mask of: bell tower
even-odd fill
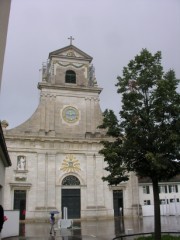
[[[42,82],[38,83],[38,87],[41,91],[41,104],[40,109],[41,115],[40,132],[48,134],[60,134],[67,137],[92,137],[98,134],[98,130],[97,127],[101,124],[102,115],[99,103],[99,95],[102,89],[98,87],[95,76],[95,72],[92,63],[92,57],[82,51],[73,45],[72,44],[73,37],[70,37],[70,45],[50,53],[47,62],[43,64],[42,71]]]

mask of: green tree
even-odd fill
[[[133,171],[140,177],[149,177],[152,182],[154,199],[155,239],[157,240],[161,239],[161,231],[160,210],[158,181],[167,180],[180,173],[180,96],[177,91],[178,81],[175,76],[175,72],[171,69],[166,73],[163,72],[163,68],[161,64],[161,52],[156,52],[153,56],[147,49],[143,49],[134,59],[130,61],[126,68],[124,66],[122,77],[118,76],[117,92],[122,94],[122,108],[120,112],[120,119],[119,121],[112,110],[106,110],[104,113],[104,119],[103,124],[99,127],[107,129],[107,136],[112,138],[102,142],[104,147],[100,152],[104,155],[105,160],[107,164],[106,170],[110,173],[102,180],[108,181],[110,185],[118,184],[122,181],[128,180],[128,172]]]

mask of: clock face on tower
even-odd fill
[[[65,107],[62,112],[62,116],[64,120],[65,121],[69,123],[74,123],[78,121],[79,119],[79,114],[78,110],[74,107],[70,106],[66,107]]]

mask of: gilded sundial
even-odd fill
[[[60,169],[61,170],[65,172],[78,172],[82,169],[80,169],[80,165],[79,160],[76,159],[73,154],[68,154],[64,160],[63,159],[62,165]]]

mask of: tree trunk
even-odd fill
[[[154,200],[154,228],[155,240],[160,240],[161,238],[161,223],[160,208],[159,191],[158,183],[157,179],[152,179],[153,186]]]

